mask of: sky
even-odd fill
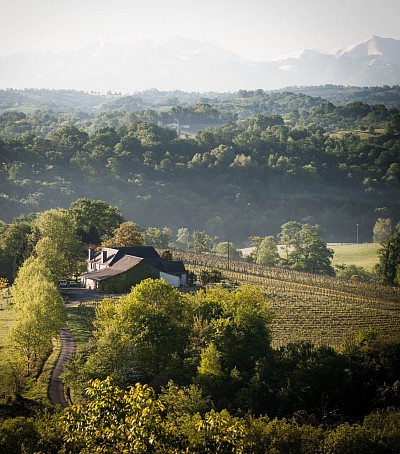
[[[159,41],[171,37],[179,36],[204,40],[237,54],[252,61],[268,61],[286,53],[309,48],[327,51],[364,41],[372,35],[400,39],[400,0],[394,0],[140,0],[0,0],[0,56],[22,51],[60,51],[80,48],[91,42],[125,42],[147,40]]]

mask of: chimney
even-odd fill
[[[102,259],[102,263],[105,263],[107,260],[107,250],[105,250],[103,249],[101,253],[102,255],[101,254]]]
[[[88,257],[89,261],[93,260],[94,258],[95,251],[94,248],[89,248],[88,251]]]

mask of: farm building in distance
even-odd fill
[[[97,289],[109,293],[122,293],[128,291],[143,280],[148,278],[163,279],[176,288],[187,286],[187,272],[184,266],[183,262],[163,259],[152,246],[139,246],[137,247],[103,248],[97,253],[92,249],[89,250],[89,256],[87,262],[87,272],[81,276],[84,287],[88,289]]]

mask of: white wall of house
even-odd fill
[[[93,280],[88,278],[83,278],[85,279],[82,279],[83,286],[87,289],[89,289],[93,290],[97,288],[97,282]]]
[[[171,275],[164,272],[160,272],[160,279],[164,279],[165,280],[171,285],[176,288],[179,288],[181,285],[181,279],[177,276]]]

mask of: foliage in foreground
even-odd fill
[[[365,417],[362,423],[343,423],[335,426],[317,425],[303,421],[300,414],[290,419],[271,419],[266,416],[254,417],[250,415],[234,418],[226,409],[219,412],[212,410],[204,412],[198,399],[193,402],[189,399],[196,394],[194,389],[172,387],[157,396],[152,388],[146,385],[137,384],[125,391],[114,384],[110,377],[103,381],[94,380],[87,389],[89,401],[86,405],[74,405],[70,408],[52,415],[48,413],[40,414],[34,418],[20,417],[6,419],[0,422],[0,453],[60,453],[103,454],[126,453],[231,453],[318,454],[364,454],[368,452],[372,454],[395,454],[400,452],[400,410],[393,408],[376,411]]]

